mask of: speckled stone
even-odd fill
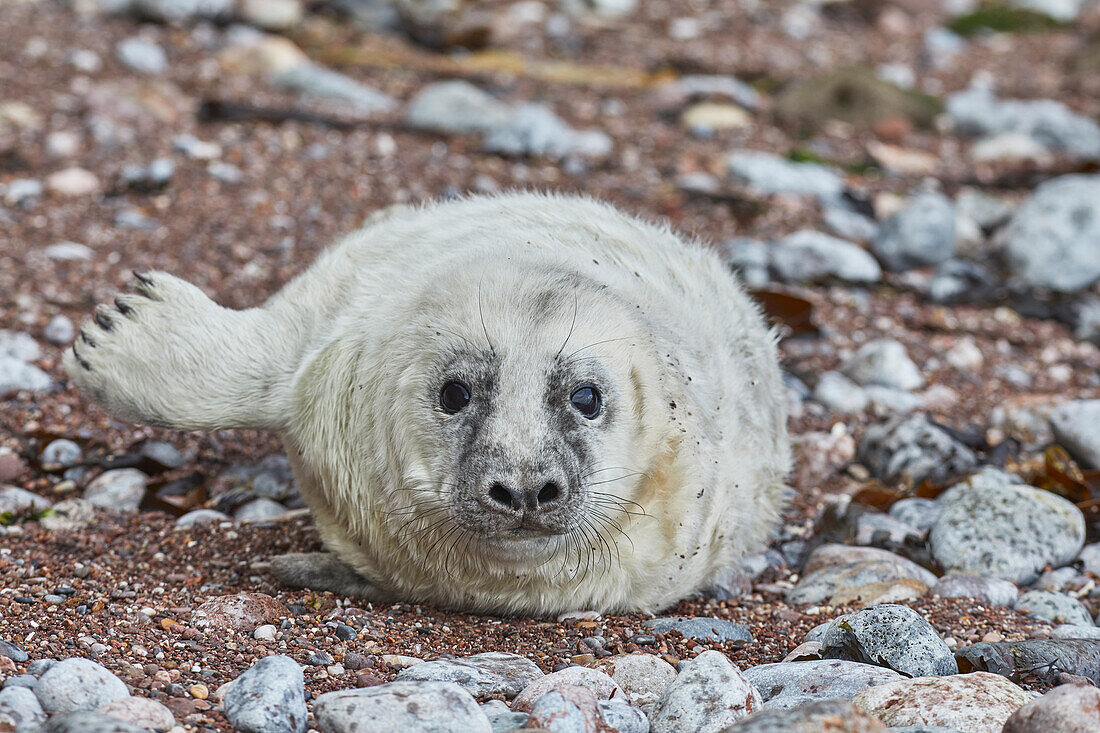
[[[919,725],[926,724],[954,727],[969,733],[1000,733],[1004,724],[1014,712],[1032,699],[1027,693],[1003,677],[985,671],[942,677],[922,677],[883,684],[861,692],[852,698],[852,703],[866,712],[877,717],[888,725]]]
[[[742,674],[760,693],[765,708],[792,708],[814,700],[827,698],[848,699],[864,689],[903,678],[901,674],[886,667],[839,659],[815,660],[764,664],[744,670]]]
[[[398,681],[372,687],[326,693],[319,696],[314,703],[313,710],[317,728],[323,733],[367,733],[371,731],[416,731],[420,733],[493,733],[488,718],[470,694],[454,683],[430,681]]]
[[[746,680],[737,667],[720,652],[707,650],[688,662],[654,707],[650,719],[651,733],[680,733],[685,730],[700,733],[717,733],[736,721],[761,709],[762,701],[759,692]]]
[[[1093,623],[1091,615],[1086,607],[1078,600],[1066,594],[1040,590],[1033,590],[1025,593],[1019,597],[1016,606],[1016,611],[1028,611],[1031,617],[1046,620],[1056,624],[1069,624],[1081,626],[1087,626]]]
[[[1093,733],[1100,730],[1100,689],[1089,685],[1064,685],[1055,688],[1037,699],[1024,705],[1014,712],[1005,723],[1003,733]]]
[[[835,699],[814,700],[788,709],[765,709],[728,727],[724,733],[827,733],[884,733],[888,730],[882,722],[857,708],[849,702]]]
[[[915,611],[905,606],[887,604],[867,608],[835,619],[822,638],[822,656],[826,659],[843,659],[888,667],[909,677],[956,674],[958,668],[951,650],[928,621]]]
[[[43,709],[48,713],[61,713],[73,711],[91,711],[108,703],[128,697],[130,692],[121,680],[102,666],[84,658],[74,657],[59,662],[44,673],[36,686],[34,691]]]
[[[1015,607],[1019,593],[1018,589],[1014,583],[997,578],[989,578],[981,576],[955,573],[942,576],[936,584],[930,589],[933,595],[944,597],[965,597],[978,599],[990,604],[1011,608]]]
[[[523,656],[501,652],[489,652],[459,659],[430,661],[404,669],[397,675],[397,680],[428,680],[454,682],[476,697],[483,698],[499,694],[508,699],[513,699],[531,683],[543,677],[543,673],[536,664]]]
[[[567,686],[579,686],[590,690],[599,699],[607,699],[617,695],[623,695],[621,688],[610,676],[600,670],[574,666],[540,677],[523,689],[512,703],[512,710],[529,713],[535,701],[549,691]]]
[[[217,597],[204,603],[194,611],[193,616],[196,627],[209,627],[231,629],[244,633],[251,633],[258,626],[288,615],[289,611],[278,601],[270,596],[260,593],[242,593]]]
[[[226,716],[235,729],[244,733],[304,733],[308,726],[308,715],[304,695],[304,676],[300,665],[290,657],[282,655],[272,655],[259,660],[232,682],[226,691],[224,706]]]

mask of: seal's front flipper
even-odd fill
[[[234,310],[219,306],[192,284],[162,272],[139,274],[131,292],[117,295],[114,308],[100,305],[63,358],[70,380],[86,395],[119,417],[135,422],[184,429],[260,428],[280,430],[289,412],[289,380],[298,362],[287,353],[293,340],[282,337],[278,322],[264,309]]]
[[[316,591],[329,591],[339,595],[356,597],[372,602],[388,602],[394,599],[392,595],[382,590],[356,573],[352,567],[339,560],[334,554],[326,552],[313,552],[309,553],[292,553],[275,556],[271,561],[271,572],[280,583],[295,588],[305,588]]]

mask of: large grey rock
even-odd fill
[[[1015,584],[1006,580],[976,575],[953,573],[942,576],[931,590],[932,595],[944,597],[961,597],[974,598],[993,605],[1015,608],[1019,593]]]
[[[685,637],[699,641],[717,641],[721,642],[736,641],[752,641],[753,638],[747,627],[723,619],[703,617],[662,617],[642,622],[647,627],[658,633],[667,633],[671,631],[677,631]]]
[[[506,122],[511,113],[509,106],[470,83],[462,80],[448,80],[427,85],[418,92],[409,103],[405,115],[405,120],[410,126],[420,129],[445,133],[472,133],[485,132]]]
[[[389,95],[361,83],[345,75],[311,62],[294,65],[278,73],[271,80],[275,86],[298,92],[309,97],[316,97],[345,103],[355,111],[368,114],[386,112],[397,107],[397,100]]]
[[[823,733],[886,733],[887,729],[883,723],[862,711],[847,701],[834,699],[823,699],[806,702],[796,707],[784,709],[766,709],[733,724],[723,733]]]
[[[877,283],[881,277],[881,269],[873,257],[858,245],[823,233],[811,230],[799,230],[774,243],[771,250],[771,264],[779,279],[788,282],[813,282],[833,279],[856,283]]]
[[[765,664],[745,669],[742,674],[760,693],[765,708],[792,708],[813,700],[832,698],[849,699],[855,694],[869,687],[900,679],[902,675],[891,669],[881,666],[840,659],[823,659]]]
[[[1049,492],[1022,485],[976,485],[961,490],[951,489],[940,499],[945,505],[930,533],[929,546],[934,559],[947,571],[973,574],[1010,580],[1018,584],[1032,581],[1047,563],[1057,568],[1073,560],[1083,546],[1085,535],[1084,519],[1080,510],[1070,502]]]
[[[944,195],[934,192],[927,192],[916,195],[882,224],[872,246],[873,251],[886,268],[897,271],[942,263],[951,258],[955,250],[955,215],[954,204]]]
[[[41,349],[34,338],[27,334],[20,332],[4,329],[0,329],[0,357],[9,357],[24,362],[34,361],[42,357]]]
[[[532,708],[525,727],[529,728],[550,730],[556,733],[594,733],[599,730],[602,720],[602,714],[595,696],[588,689],[573,687],[550,691],[538,698]]]
[[[597,130],[578,131],[571,128],[543,104],[527,103],[515,107],[505,121],[487,130],[483,137],[483,149],[489,152],[518,155],[545,156],[559,158],[575,155],[598,157],[606,155],[612,151],[612,140],[604,133]]]
[[[619,700],[599,700],[597,705],[603,721],[611,728],[619,733],[649,733],[650,727],[648,717],[644,711]]]
[[[487,716],[469,693],[454,683],[429,681],[396,681],[391,683],[365,688],[338,691],[322,694],[314,701],[313,710],[317,728],[324,733],[396,733],[400,731],[418,731],[422,733],[491,733],[492,729]]]
[[[282,655],[272,655],[259,660],[232,682],[225,694],[225,714],[230,723],[237,730],[247,733],[304,733],[308,726],[308,713],[305,702],[304,677],[300,665],[290,657]]]
[[[884,338],[870,341],[858,349],[842,366],[841,371],[855,382],[863,386],[878,385],[901,390],[911,390],[922,386],[924,381],[918,368],[909,357],[904,345],[894,339]]]
[[[1028,611],[1031,617],[1049,621],[1054,624],[1070,624],[1082,626],[1092,625],[1093,621],[1088,609],[1078,600],[1066,594],[1041,590],[1031,590],[1021,595],[1016,604],[1016,611]]]
[[[1063,104],[1053,100],[1000,100],[986,87],[973,87],[947,97],[946,110],[961,133],[971,135],[996,135],[1006,133],[1016,133],[1030,138],[1050,151],[1077,157],[1090,158],[1100,157],[1100,125],[1086,116],[1075,113]]]
[[[397,676],[397,680],[425,680],[454,682],[478,698],[500,695],[513,700],[526,686],[545,675],[536,664],[523,656],[501,652],[488,652],[459,659],[430,661],[404,669]]]
[[[920,415],[898,417],[888,422],[868,427],[858,447],[857,458],[878,478],[887,482],[906,480],[916,485],[926,480],[939,481],[967,472],[976,466],[977,458],[972,450]]]
[[[17,733],[25,733],[36,730],[46,719],[46,714],[43,710],[35,694],[31,689],[21,686],[5,686],[0,692],[0,716],[7,715],[13,720]]]
[[[1088,468],[1100,468],[1100,399],[1068,402],[1058,407],[1052,412],[1050,420],[1057,442],[1067,449],[1070,453]],[[1100,203],[1096,214],[1100,218]]]
[[[717,733],[736,721],[760,709],[762,702],[760,695],[733,664],[720,652],[711,650],[703,652],[686,664],[675,680],[666,690],[650,715],[651,733],[680,733],[685,730],[700,733]]]
[[[1072,684],[1057,687],[1039,698],[1020,707],[1007,719],[1002,733],[1093,733],[1100,729],[1100,689],[1090,685]]]
[[[91,711],[105,704],[130,696],[127,687],[120,679],[103,667],[87,659],[74,657],[59,662],[48,669],[39,680],[34,691],[43,709],[48,713],[63,713],[73,711]]]
[[[1028,694],[1003,677],[985,671],[944,677],[924,677],[902,680],[877,686],[859,693],[852,698],[853,704],[891,726],[918,725],[937,725],[951,727],[970,733],[1000,733],[1005,722],[1019,707],[1031,700]]]
[[[910,677],[957,674],[958,668],[951,650],[928,621],[915,611],[905,606],[886,604],[872,607],[836,618],[822,637],[822,656],[827,659],[842,659],[887,667]]]
[[[85,490],[83,498],[93,506],[123,512],[136,512],[144,497],[149,476],[134,468],[122,468],[105,471],[94,479]]]
[[[160,732],[167,731],[175,726],[175,721],[172,711],[164,705],[150,698],[131,696],[108,704],[98,708],[96,712],[127,722],[140,728]]]
[[[843,177],[833,169],[814,163],[789,161],[771,153],[743,150],[729,154],[726,161],[729,172],[735,179],[761,194],[792,194],[813,196],[825,202],[838,201],[846,186]]]
[[[1031,286],[1063,292],[1073,292],[1085,288],[1100,278],[1100,175],[1068,175],[1044,182],[1014,215],[1004,231],[1004,249],[1011,272]]]

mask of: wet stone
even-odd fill
[[[822,638],[822,656],[826,659],[844,659],[887,667],[910,677],[956,674],[958,668],[950,649],[927,620],[908,607],[886,604],[872,607],[836,618]]]
[[[304,677],[300,666],[292,658],[281,655],[273,655],[261,659],[231,683],[225,694],[225,710],[226,716],[235,729],[249,733],[304,733],[308,726],[308,716],[304,695]]]
[[[406,669],[398,674],[397,680],[454,682],[478,698],[501,695],[508,699],[513,699],[532,683],[544,677],[543,673],[535,663],[522,656],[501,652],[489,652],[459,659],[430,661]]]
[[[1070,596],[1060,593],[1041,590],[1033,590],[1020,595],[1015,607],[1017,611],[1028,611],[1031,617],[1049,621],[1053,624],[1068,624],[1082,626],[1092,625],[1092,618],[1086,607],[1078,600]]]
[[[121,680],[103,667],[87,659],[75,657],[56,663],[42,675],[34,691],[43,709],[49,713],[58,713],[94,710],[105,704],[128,697],[130,692]]]
[[[650,716],[651,733],[677,733],[688,730],[700,733],[716,733],[723,730],[731,724],[759,710],[763,704],[760,695],[735,666],[720,652],[711,650],[703,652],[686,664],[656,704]]]
[[[902,674],[882,666],[838,659],[822,659],[805,661],[764,664],[744,670],[743,675],[760,692],[765,708],[792,708],[817,699],[834,698],[849,699],[858,692],[876,685],[902,679]]]

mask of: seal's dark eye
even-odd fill
[[[443,387],[440,393],[440,403],[442,407],[446,412],[451,414],[456,413],[463,409],[470,401],[470,393],[468,388],[462,383],[458,381],[449,381]]]
[[[570,398],[571,403],[583,416],[589,419],[594,419],[599,415],[601,407],[601,400],[599,392],[593,384],[583,384],[573,391]]]

